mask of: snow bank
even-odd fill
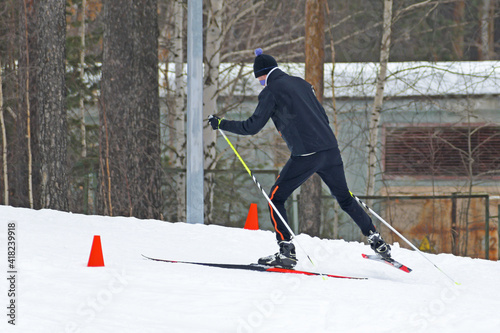
[[[316,263],[314,268],[299,249],[299,268],[334,274],[368,277],[368,280],[348,280],[283,274],[230,270],[179,264],[170,264],[144,260],[140,254],[179,260],[231,263],[248,263],[277,250],[274,235],[267,231],[252,231],[216,226],[194,225],[118,217],[87,216],[47,210],[38,211],[1,206],[0,240],[1,264],[4,277],[9,277],[7,246],[9,224],[15,224],[16,297],[8,296],[10,285],[6,278],[0,284],[0,298],[4,313],[0,332],[275,332],[285,330],[289,332],[494,332],[500,327],[500,289],[498,285],[500,266],[497,262],[457,257],[447,254],[429,255],[430,259],[462,285],[456,286],[417,253],[393,245],[393,256],[413,269],[413,273],[407,274],[386,265],[362,259],[361,253],[371,251],[365,244],[337,240],[323,240],[299,234],[297,240]],[[94,234],[101,236],[105,267],[86,267]],[[9,303],[12,298],[16,304],[15,326],[8,324]]]

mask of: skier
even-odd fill
[[[291,156],[281,171],[269,194],[270,199],[288,224],[285,202],[292,192],[316,172],[328,187],[340,206],[354,221],[368,238],[368,242],[374,251],[385,258],[390,257],[390,246],[386,244],[373,224],[371,218],[353,198],[347,186],[341,157],[336,138],[330,126],[324,109],[317,99],[312,85],[301,78],[290,76],[281,70],[273,57],[262,52],[260,48],[255,50],[254,75],[264,87],[258,97],[258,104],[252,116],[244,121],[233,121],[222,119],[215,115],[210,115],[208,121],[214,130],[220,129],[241,135],[253,135],[259,132],[271,117],[275,126],[291,152]],[[279,253],[258,259],[258,264],[293,268],[297,262],[295,247],[292,242],[290,233],[270,205],[270,214],[279,246]]]

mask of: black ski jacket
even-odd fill
[[[287,144],[292,156],[300,156],[334,148],[338,146],[336,138],[329,124],[328,118],[324,109],[317,99],[311,84],[300,78],[288,75],[279,69],[274,69],[267,78],[267,85],[258,96],[259,102],[255,111],[251,117],[244,121],[232,121],[223,119],[219,126],[223,130],[242,135],[253,135],[259,132],[271,118],[280,134]]]

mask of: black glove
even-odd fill
[[[219,128],[220,124],[222,120],[222,119],[214,115],[210,115],[208,118],[208,122],[214,130],[220,129]]]

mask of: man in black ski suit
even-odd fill
[[[278,68],[277,62],[272,56],[264,54],[260,48],[255,51],[254,74],[264,87],[258,97],[258,104],[252,116],[244,121],[230,121],[213,115],[209,116],[209,123],[214,130],[220,129],[242,135],[255,135],[265,126],[269,119],[273,120],[275,126],[291,152],[291,157],[281,171],[269,195],[271,200],[283,218],[288,222],[285,207],[285,202],[292,192],[316,172],[328,187],[340,206],[357,224],[375,252],[385,257],[390,257],[390,246],[385,243],[373,224],[371,218],[353,198],[346,183],[342,160],[335,135],[329,125],[329,121],[324,109],[317,99],[312,85],[300,78],[288,75]],[[270,213],[280,250],[275,254],[259,259],[259,264],[293,268],[297,262],[295,248],[291,240],[291,234],[270,205]]]

